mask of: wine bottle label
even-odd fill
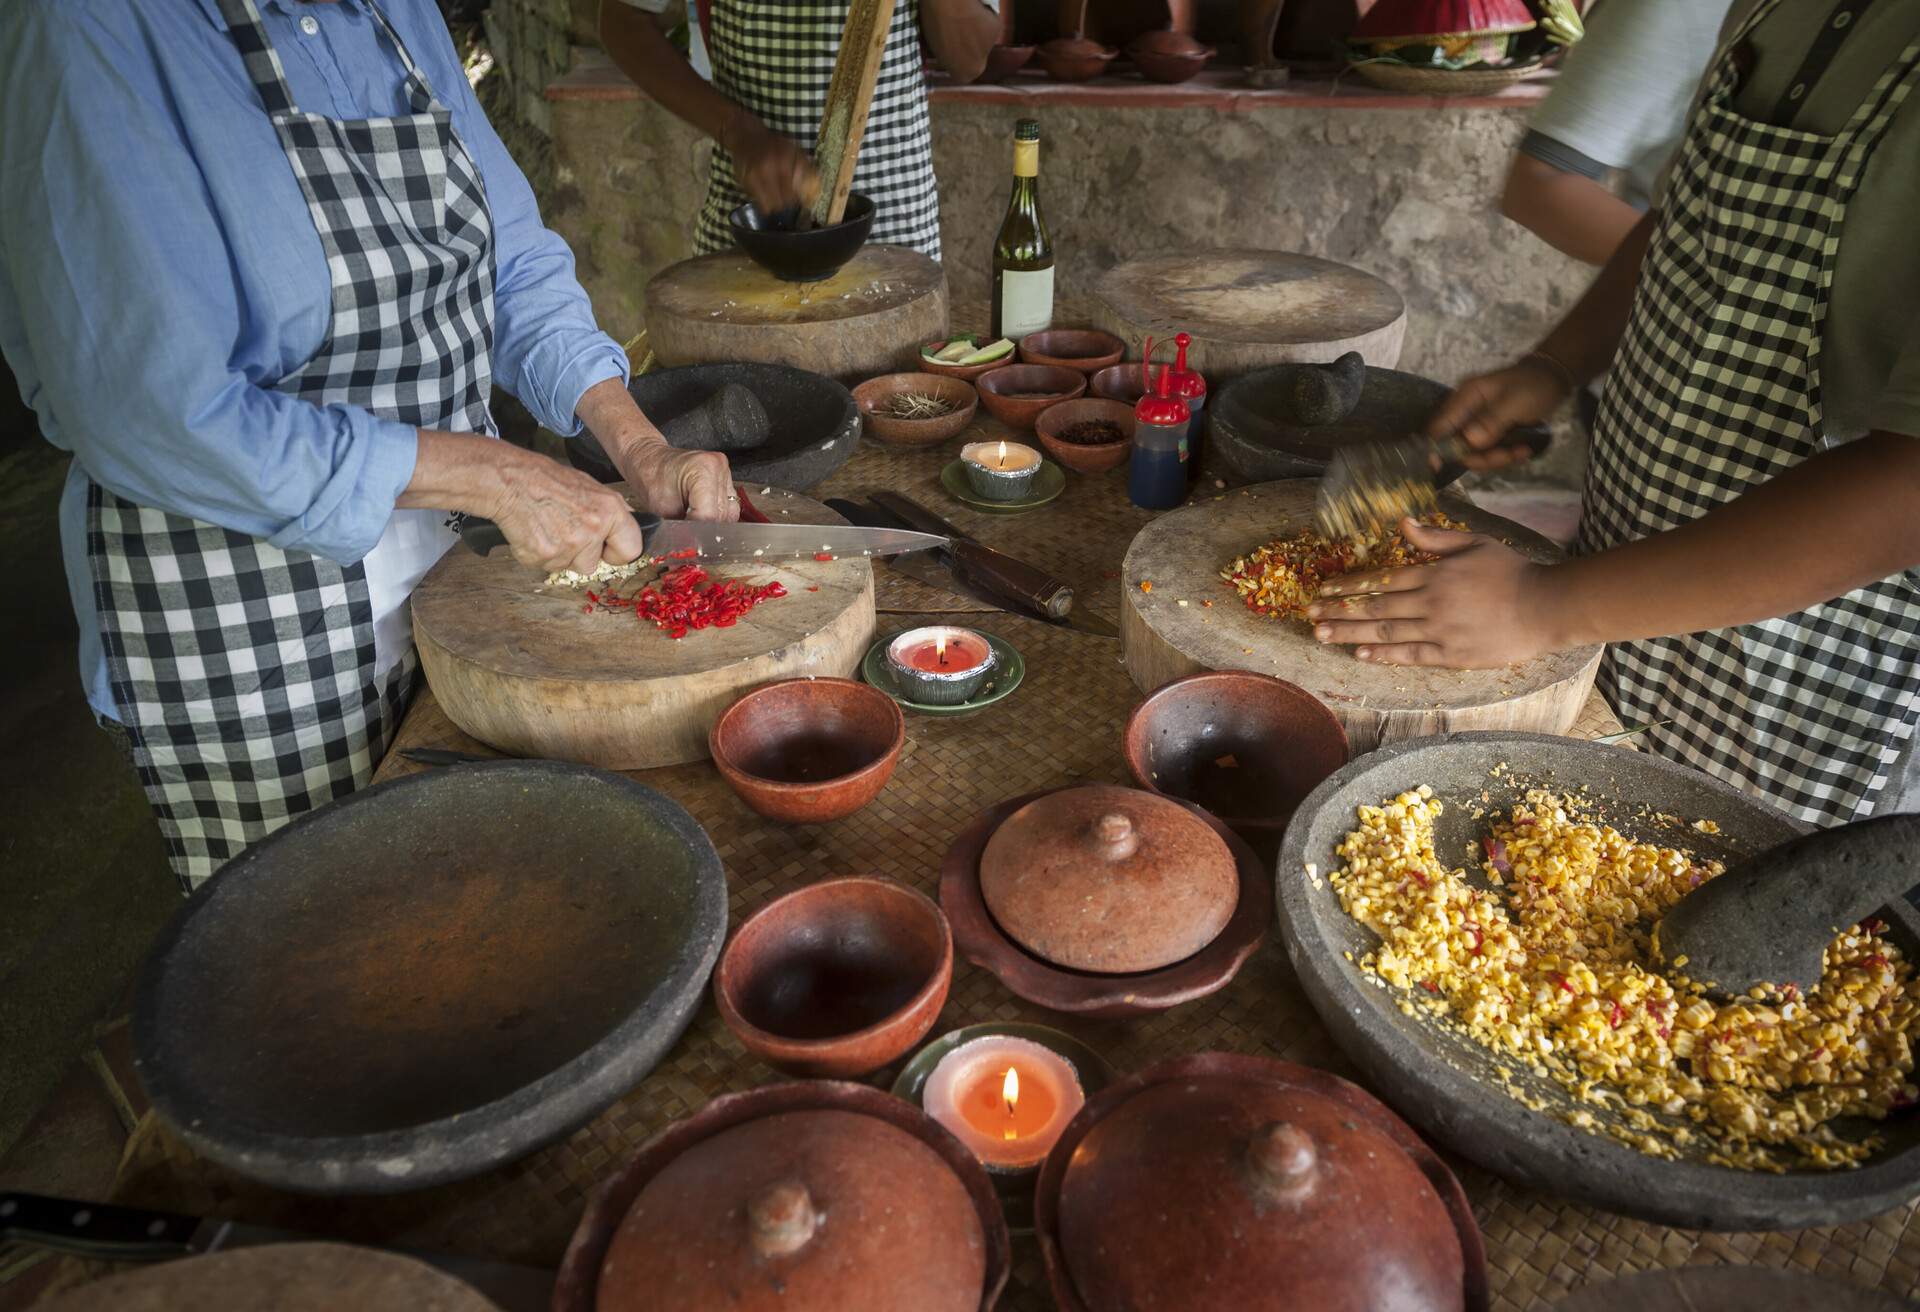
[[[1014,163],[1013,172],[1016,177],[1038,177],[1039,141],[1017,141],[1014,146]]]
[[[1054,271],[1051,267],[1044,270],[1032,271],[1004,270],[999,275],[1002,300],[1000,319],[1002,335],[1016,340],[1028,334],[1045,330],[1051,326],[1054,286]]]

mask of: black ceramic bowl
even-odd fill
[[[766,216],[751,202],[738,207],[729,214],[729,224],[737,245],[751,258],[781,281],[810,282],[825,280],[840,270],[866,242],[875,218],[875,206],[867,196],[852,193],[848,199],[843,222],[829,227],[797,231],[798,206]]]
[[[699,364],[657,371],[634,378],[628,390],[642,411],[658,426],[664,427],[695,408],[726,383],[740,384],[755,394],[769,416],[777,417],[766,442],[757,447],[726,452],[737,482],[804,491],[837,470],[852,454],[861,434],[861,416],[848,388],[819,374],[787,366],[755,363]],[[621,475],[589,432],[585,430],[566,440],[569,459],[575,467],[602,482],[620,482]]]

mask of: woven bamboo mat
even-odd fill
[[[1118,644],[994,612],[969,621],[1012,642],[1026,657],[1027,679],[1011,698],[972,718],[909,717],[908,746],[893,781],[872,806],[841,823],[804,829],[772,825],[752,815],[706,764],[635,773],[688,808],[711,834],[728,869],[733,923],[778,893],[827,876],[877,872],[934,893],[941,858],[956,832],[981,810],[1014,794],[1086,781],[1125,782],[1120,729],[1138,696],[1120,663]],[[148,1119],[129,1146],[117,1193],[125,1201],[293,1227],[349,1240],[451,1250],[542,1264],[556,1263],[590,1190],[648,1137],[714,1096],[781,1078],[738,1046],[708,1001],[666,1061],[637,1089],[568,1139],[483,1178],[423,1193],[377,1199],[317,1200],[276,1193],[199,1160]],[[1849,1227],[1785,1234],[1704,1235],[1647,1225],[1520,1190],[1466,1166],[1460,1168],[1485,1236],[1499,1310],[1545,1308],[1574,1287],[1613,1275],[1690,1263],[1731,1262],[1802,1268],[1907,1294],[1920,1278],[1920,1237],[1910,1207]],[[1164,1014],[1130,1021],[1078,1022],[1023,1004],[986,973],[959,961],[949,1002],[935,1032],[984,1021],[1032,1020],[1070,1029],[1124,1070],[1179,1054],[1213,1049],[1257,1053],[1355,1074],[1314,1017],[1277,943],[1268,943],[1223,992]],[[869,444],[814,496],[849,495],[887,486],[914,496],[995,545],[1046,565],[1070,579],[1087,610],[1116,618],[1119,559],[1146,514],[1127,504],[1121,473],[1070,478],[1067,493],[1046,510],[1016,517],[979,515],[940,493],[937,473],[959,444],[933,452],[897,452]],[[975,606],[882,569],[878,589],[883,633]],[[428,692],[410,712],[397,745],[486,750],[454,729]],[[1005,1308],[1023,1312],[1050,1306],[1037,1248],[1021,1239]],[[1585,711],[1574,733],[1589,738],[1619,727],[1597,699]],[[390,757],[383,778],[419,768]]]

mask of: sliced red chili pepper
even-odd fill
[[[829,553],[822,552],[814,554],[814,560],[819,561],[832,561],[837,558]]]

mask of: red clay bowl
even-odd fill
[[[1131,406],[1145,394],[1146,386],[1142,377],[1142,365],[1138,362],[1127,362],[1100,369],[1091,376],[1090,385],[1091,394],[1096,397],[1121,401]]]
[[[1155,692],[1133,710],[1124,732],[1124,755],[1140,788],[1196,804],[1251,840],[1284,830],[1303,798],[1350,759],[1350,745],[1340,721],[1318,698],[1294,684],[1268,675],[1245,671],[1215,671],[1178,678]]]
[[[791,892],[760,908],[735,931],[714,974],[714,996],[723,1020],[749,1051],[786,1072],[812,1078],[851,1079],[879,1070],[917,1045],[931,1029],[947,997],[952,975],[953,942],[946,918],[932,899],[903,885],[879,878],[852,877],[825,881]]]
[[[965,1189],[979,1219],[985,1244],[985,1272],[979,1305],[981,1312],[994,1308],[1008,1280],[1012,1263],[1010,1238],[1002,1208],[985,1168],[955,1137],[914,1104],[865,1085],[834,1081],[797,1081],[716,1097],[692,1114],[668,1126],[644,1144],[632,1159],[593,1193],[570,1241],[556,1277],[551,1312],[595,1312],[600,1274],[613,1239],[640,1194],[651,1181],[686,1151],[735,1127],[767,1117],[800,1111],[833,1110],[873,1117],[920,1139],[948,1165]]]
[[[924,372],[884,375],[859,384],[852,391],[866,431],[882,443],[903,448],[931,447],[945,442],[964,430],[975,415],[978,398],[972,383],[956,378]],[[945,415],[921,419],[900,418],[884,413],[895,397],[910,393],[933,396],[947,401],[954,408]]]
[[[1112,334],[1090,329],[1049,329],[1027,335],[1018,342],[1018,353],[1021,361],[1027,364],[1060,366],[1091,374],[1119,362],[1125,350],[1125,342]]]
[[[1051,365],[1013,364],[996,368],[981,376],[975,383],[981,402],[993,417],[1015,429],[1030,429],[1040,414],[1052,406],[1081,397],[1087,389],[1087,376],[1079,370]]]
[[[987,61],[980,76],[976,79],[976,83],[997,83],[1024,67],[1032,60],[1036,49],[1030,45],[997,45],[989,53]]]
[[[1099,76],[1118,56],[1119,50],[1079,37],[1061,37],[1042,43],[1034,57],[1051,79],[1063,82],[1083,82]]]
[[[1098,473],[1114,468],[1126,461],[1130,452],[1136,421],[1133,407],[1118,401],[1094,398],[1083,398],[1052,406],[1041,414],[1035,422],[1035,433],[1049,455],[1066,467],[1084,473]],[[1077,423],[1105,419],[1118,425],[1124,435],[1120,440],[1094,445],[1074,443],[1059,435]]]
[[[1180,802],[1221,835],[1235,859],[1239,878],[1238,899],[1230,921],[1215,939],[1190,957],[1155,971],[1130,974],[1098,974],[1059,967],[1026,951],[1005,934],[988,910],[980,889],[979,860],[995,829],[1014,811],[1048,793],[1044,791],[1013,798],[988,810],[959,834],[942,864],[940,902],[950,921],[956,949],[971,962],[994,973],[1017,996],[1052,1010],[1094,1018],[1126,1017],[1159,1011],[1211,994],[1226,986],[1267,936],[1272,924],[1274,891],[1271,870],[1229,827],[1191,803]]]
[[[794,678],[764,685],[739,698],[723,712],[709,732],[709,752],[725,780],[750,808],[768,818],[795,824],[820,823],[846,818],[871,802],[891,776],[905,741],[905,719],[898,705],[884,693],[864,683],[844,678]]]

